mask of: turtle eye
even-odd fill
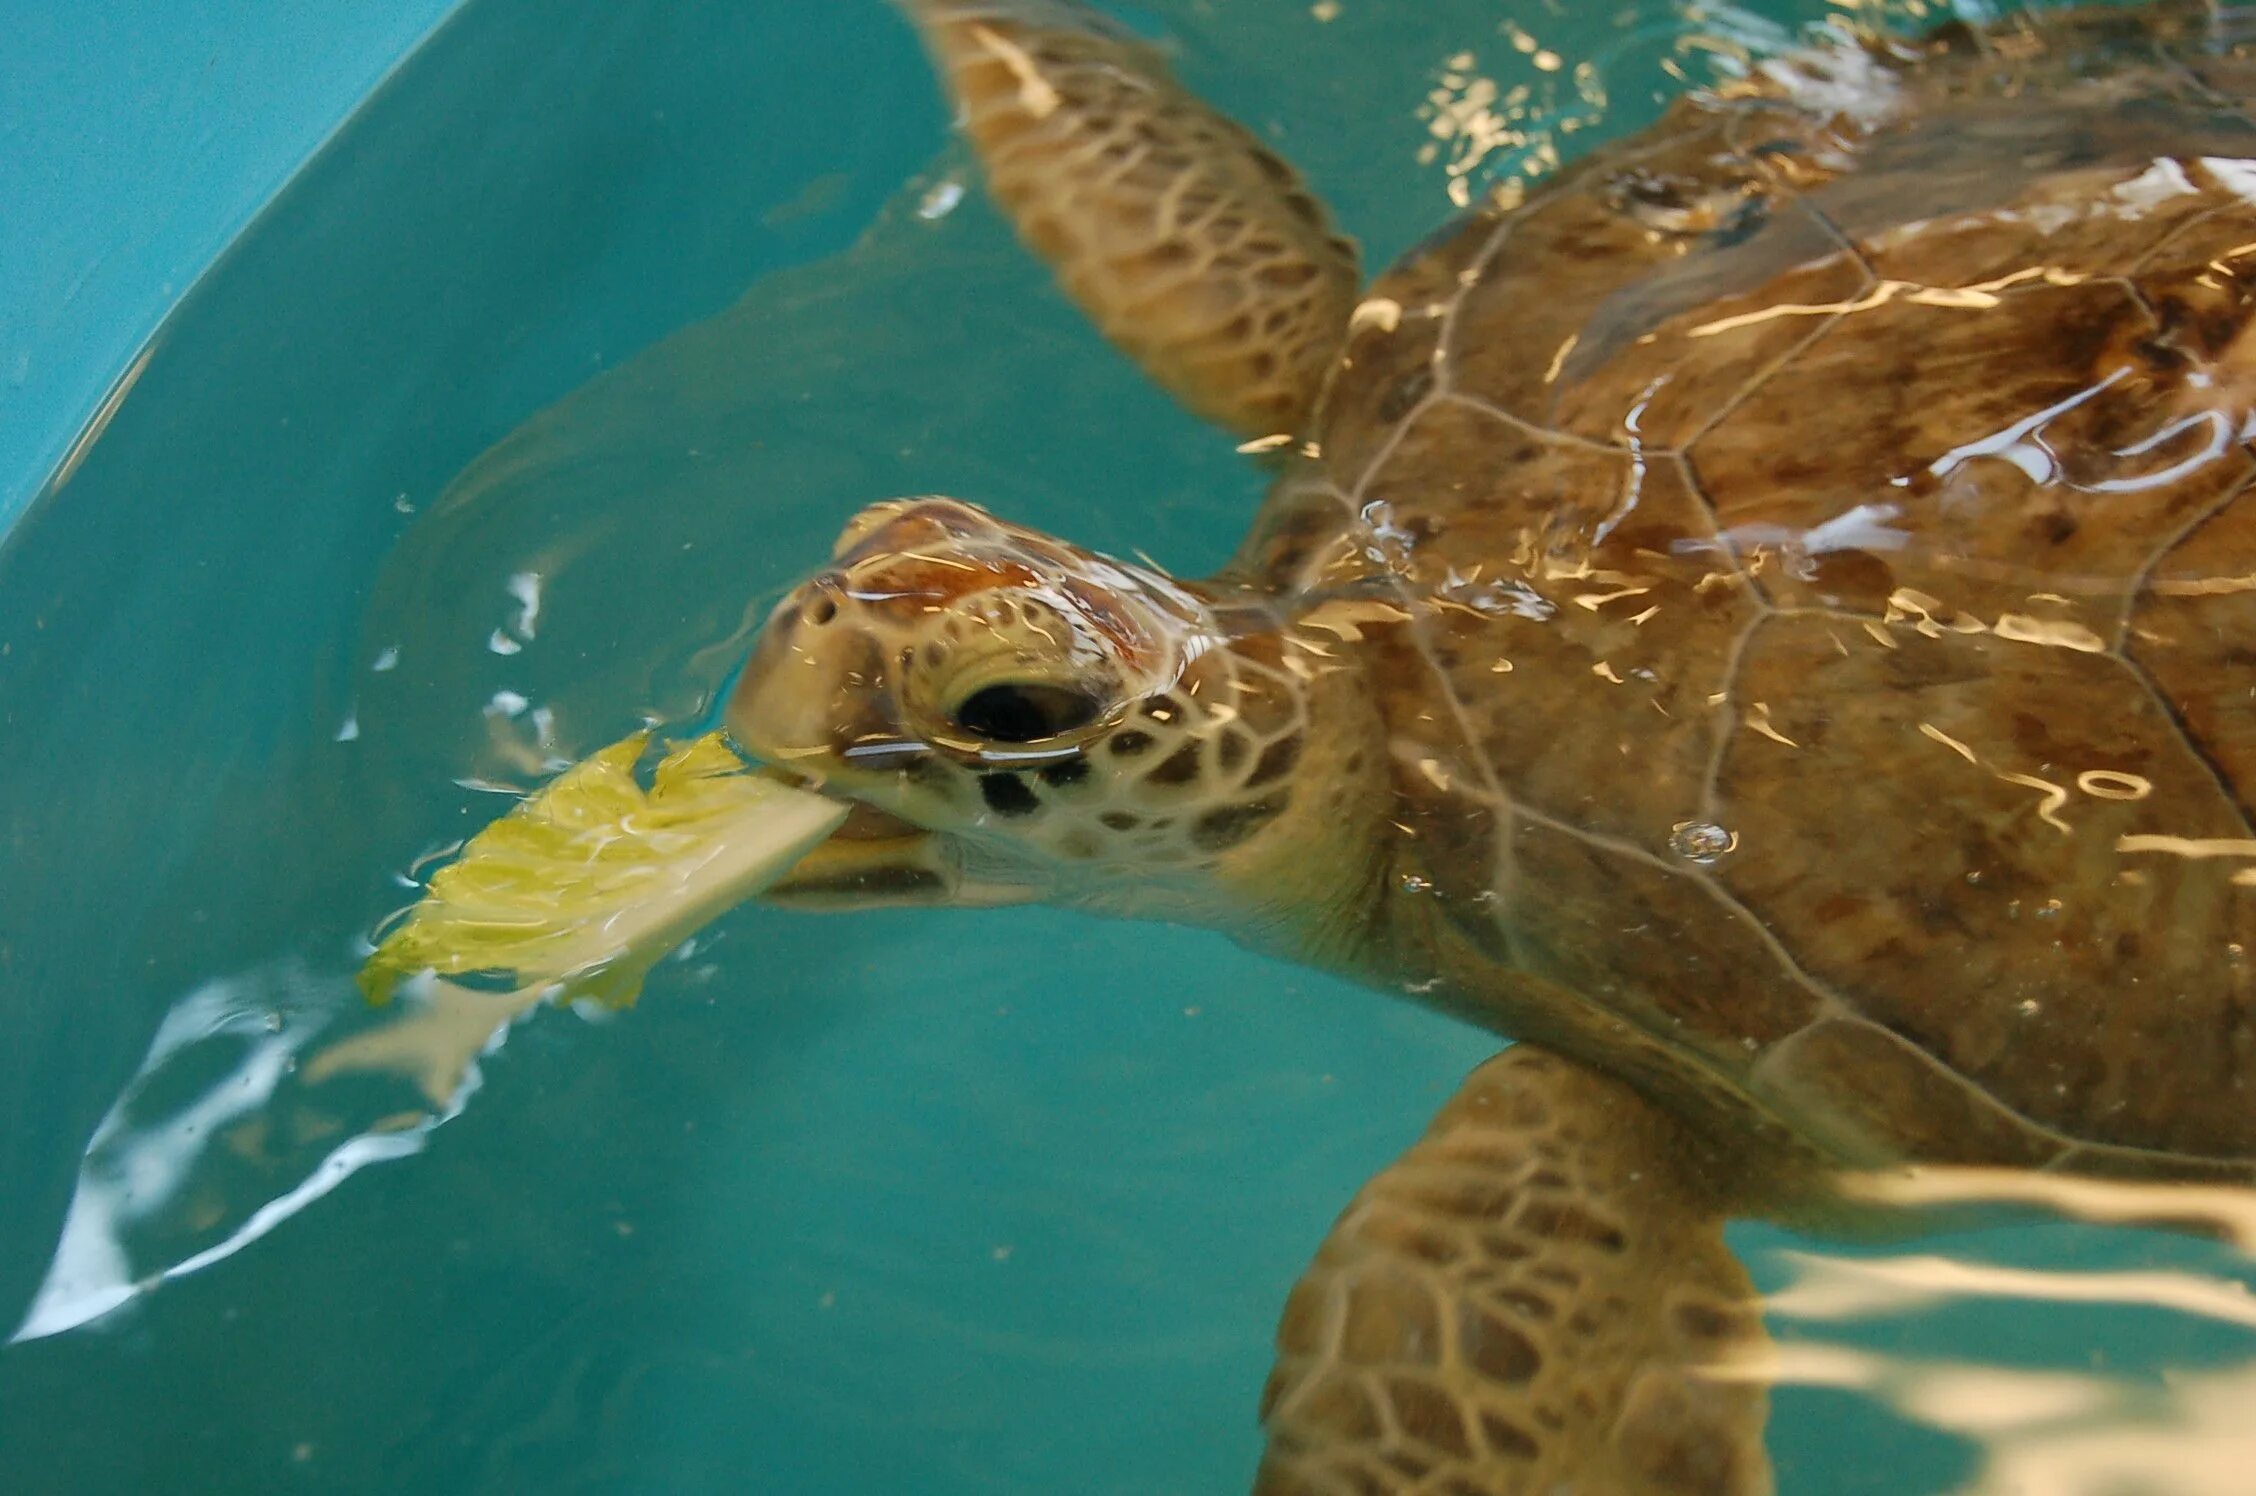
[[[951,714],[956,725],[971,736],[991,742],[1028,743],[1062,736],[1095,721],[1103,705],[1094,697],[1073,688],[1043,683],[998,683],[982,687],[963,700]]]

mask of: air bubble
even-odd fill
[[[947,217],[960,205],[967,193],[961,182],[950,179],[941,181],[929,189],[920,199],[917,209],[918,217],[928,221],[934,221]]]
[[[1675,825],[1669,840],[1670,849],[1677,855],[1700,865],[1712,865],[1738,846],[1737,834],[1724,827],[1710,822],[1688,821]]]
[[[1418,874],[1403,874],[1399,880],[1399,886],[1403,892],[1416,894],[1431,893],[1435,887],[1433,881]]]

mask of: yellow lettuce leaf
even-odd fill
[[[700,925],[776,880],[844,820],[844,805],[751,773],[717,732],[682,745],[660,762],[646,790],[635,772],[650,742],[646,732],[616,743],[575,765],[468,842],[459,859],[434,875],[420,904],[386,936],[360,972],[360,986],[371,1003],[386,1003],[401,981],[426,970],[448,978],[480,973],[503,978],[521,993],[626,1005],[634,1000],[649,969]]]

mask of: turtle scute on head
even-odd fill
[[[1068,0],[914,0],[918,23],[1001,205],[1097,324],[1188,406],[1291,457],[1230,567],[1185,583],[937,497],[877,504],[769,621],[730,710],[732,730],[763,758],[859,808],[772,896],[796,904],[1048,902],[1218,927],[1262,949],[1423,999],[1515,1039],[1343,1216],[1284,1310],[1262,1493],[1763,1491],[1760,1315],[1720,1228],[1734,1214],[1808,1217],[1843,1172],[1942,1164],[2155,1182],[2243,1183],[2256,1169],[2256,506],[2246,443],[2256,419],[2256,69],[2241,12],[2201,5],[2081,11],[1838,45],[1765,63],[1513,201],[1480,207],[1361,292],[1354,250],[1289,166],[1185,91],[1144,43]]]

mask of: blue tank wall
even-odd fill
[[[277,6],[262,0],[0,0],[0,225],[0,526],[12,524],[164,315],[234,234],[383,75],[460,1],[392,0],[365,6]]]

